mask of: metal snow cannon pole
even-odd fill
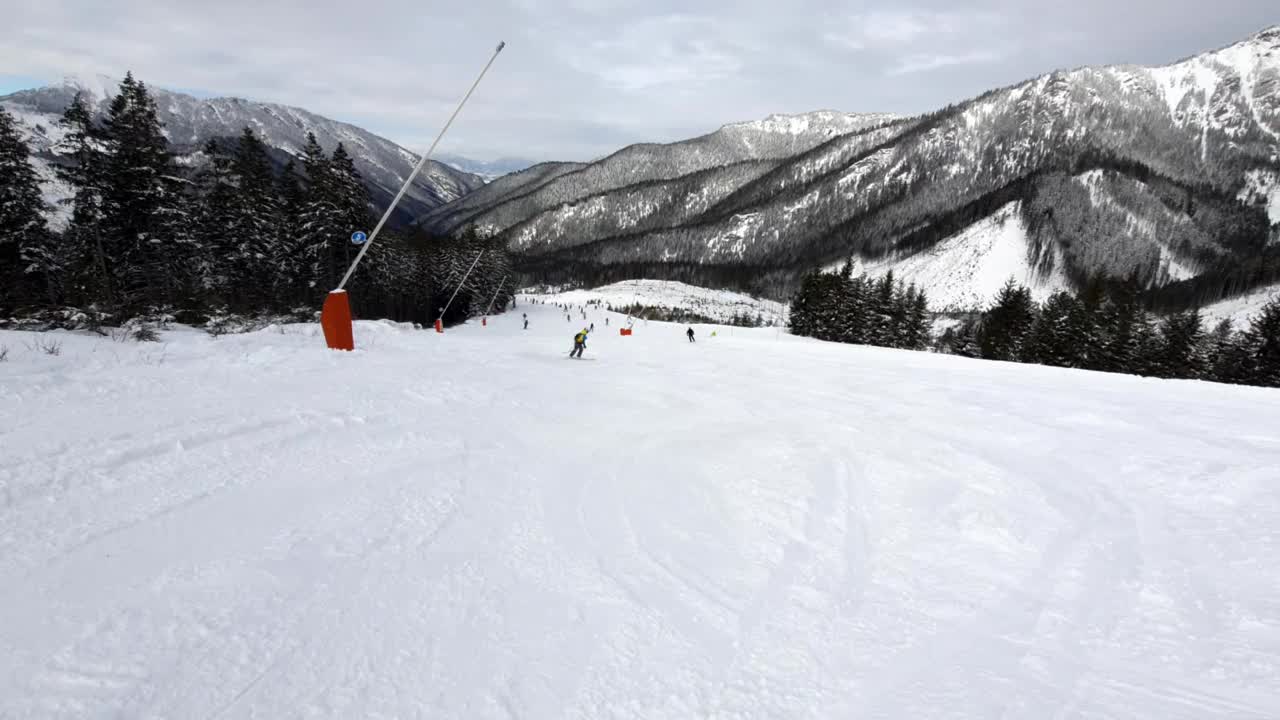
[[[496,301],[496,299],[504,284],[507,276],[505,274],[500,281],[496,290],[482,318],[482,326],[487,326],[487,317]]]
[[[321,312],[321,323],[328,348],[338,350],[354,350],[351,309],[345,286],[413,181],[423,168],[434,150],[504,47],[506,42],[500,42],[474,82],[453,112],[433,142],[404,183],[370,234],[366,238],[362,232],[355,232],[351,241],[362,246],[360,251],[335,290],[331,291],[326,298]]]

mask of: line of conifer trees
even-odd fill
[[[1156,317],[1143,307],[1138,283],[1091,281],[1081,293],[1058,292],[1043,303],[1035,302],[1029,289],[1009,280],[988,310],[970,315],[935,338],[930,337],[931,317],[924,292],[895,281],[891,272],[880,278],[854,277],[848,263],[838,272],[813,272],[805,277],[791,305],[790,327],[794,334],[832,341],[921,350],[931,343],[938,350],[968,357],[1039,364],[1168,378],[1201,379],[1227,383],[1280,387],[1280,297],[1272,300],[1250,319],[1247,329],[1237,330],[1226,320],[1208,330],[1198,309]]]
[[[360,250],[349,241],[353,231],[371,229],[373,217],[369,193],[343,144],[327,155],[311,133],[299,161],[276,169],[264,143],[247,127],[236,140],[209,140],[193,169],[176,164],[148,88],[129,74],[100,120],[78,94],[63,114],[54,167],[60,181],[71,189],[69,221],[61,232],[48,227],[38,177],[13,117],[0,108],[0,316],[95,317],[106,323],[161,313],[196,320],[215,312],[252,314],[315,310]],[[432,323],[478,253],[484,252],[444,320],[451,323],[509,303],[514,279],[509,258],[501,243],[468,230],[453,239],[383,232],[349,285],[356,316]]]
[[[922,290],[895,280],[892,271],[879,279],[852,275],[851,265],[847,262],[839,272],[816,272],[805,275],[791,305],[790,326],[792,333],[824,340],[914,350],[925,349],[930,339],[931,319],[926,295]]]
[[[1250,319],[1247,329],[1237,330],[1225,319],[1209,330],[1198,308],[1156,318],[1140,304],[1138,288],[1132,282],[1107,286],[1093,282],[1077,295],[1065,292],[1056,293],[1042,304],[1034,302],[1029,289],[1010,281],[999,293],[990,308],[942,334],[941,348],[965,356],[1167,378],[1202,379],[1225,383],[1280,387],[1280,297],[1271,301]]]

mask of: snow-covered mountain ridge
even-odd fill
[[[313,132],[327,153],[342,142],[365,180],[377,205],[385,206],[417,163],[420,156],[380,136],[350,124],[332,120],[300,108],[228,97],[204,99],[147,85],[155,99],[160,120],[179,162],[189,161],[210,138],[235,138],[247,126],[281,156],[300,157],[308,132]],[[57,121],[77,92],[81,92],[94,110],[103,114],[118,89],[117,79],[102,75],[68,76],[60,84],[14,93],[0,98],[0,103],[17,117],[43,175],[51,176],[47,164],[56,161],[56,144],[62,135]],[[399,213],[401,222],[460,197],[484,184],[481,178],[432,159],[413,184]],[[46,186],[46,197],[54,201],[61,195],[58,187]]]
[[[673,143],[632,145],[593,163],[545,163],[505,178],[509,182],[502,186],[487,186],[459,203],[441,207],[419,219],[425,226],[440,232],[453,232],[463,226],[473,224],[485,232],[501,231],[532,216],[576,203],[594,195],[639,185],[667,182],[704,172],[715,172],[727,167],[770,167],[777,161],[812,148],[838,136],[893,122],[896,116],[885,114],[866,114],[821,111],[796,115],[774,115],[759,121],[728,124],[707,135]]]
[[[602,161],[536,179],[483,205],[484,190],[457,204],[436,209],[424,221],[446,231],[469,223],[507,237],[535,281],[609,282],[632,277],[688,279],[689,267],[703,273],[702,281],[783,296],[802,273],[853,257],[872,264],[906,262],[935,245],[951,241],[1015,201],[1028,237],[1026,263],[1052,287],[1058,277],[1077,287],[1090,276],[1137,277],[1150,291],[1207,302],[1266,279],[1280,220],[1280,33],[1274,27],[1236,44],[1160,67],[1115,66],[1056,71],[917,118],[869,117],[791,154],[735,155],[713,165],[697,153],[697,140],[662,147],[684,154],[684,161],[668,160],[666,173],[633,172],[641,145]],[[782,134],[807,122],[786,117],[723,127],[717,139],[732,148],[734,127]],[[977,287],[959,287],[950,276],[965,276],[960,265],[930,270],[949,294],[974,295]]]

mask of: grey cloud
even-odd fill
[[[1108,63],[1162,63],[1232,42],[1280,21],[1269,0],[1224,0],[1207,8],[1201,0],[1076,0],[1070,3],[985,0],[853,1],[706,0],[696,4],[666,0],[490,0],[445,4],[406,0],[365,2],[242,0],[211,2],[141,0],[42,0],[5,11],[13,29],[0,34],[0,68],[10,75],[57,79],[65,73],[132,71],[150,84],[292,104],[370,128],[413,148],[428,144],[499,38],[510,43],[442,149],[483,159],[505,155],[586,160],[635,141],[668,141],[772,113],[824,109],[918,113],[1060,67]]]

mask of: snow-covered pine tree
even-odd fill
[[[819,302],[817,306],[815,338],[830,341],[842,341],[845,324],[844,316],[849,311],[843,302],[842,294],[843,280],[838,274],[822,273],[819,277],[819,287],[818,292]]]
[[[1090,338],[1095,338],[1088,354],[1086,368],[1109,372],[1141,374],[1148,372],[1148,366],[1151,335],[1150,319],[1139,302],[1140,286],[1136,273],[1127,280],[1110,288],[1094,314]]]
[[[229,169],[234,188],[230,194],[226,230],[231,251],[229,267],[233,286],[237,288],[236,298],[242,309],[263,309],[276,305],[273,295],[279,260],[275,243],[279,230],[281,204],[269,157],[264,146],[251,129],[246,127],[238,139],[230,160]]]
[[[336,247],[338,239],[347,240],[342,236],[343,224],[335,200],[337,192],[333,185],[329,159],[318,143],[314,133],[308,133],[308,141],[303,153],[303,164],[307,183],[302,210],[299,216],[300,246],[306,267],[305,271],[309,300],[314,301],[336,286],[345,267],[339,268],[339,259],[335,253],[344,252]]]
[[[479,240],[485,252],[475,272],[480,273],[477,289],[478,294],[475,313],[482,314],[492,305],[492,312],[500,312],[505,309],[511,298],[514,276],[510,256],[505,250],[505,242],[492,234],[481,234]]]
[[[1207,340],[1209,367],[1208,378],[1218,382],[1236,384],[1250,384],[1253,376],[1253,357],[1248,339],[1245,334],[1235,331],[1230,320],[1222,320],[1214,329]]]
[[[1080,304],[1069,292],[1057,292],[1045,303],[1037,315],[1035,323],[1024,348],[1023,357],[1025,361],[1047,365],[1073,368],[1077,349],[1071,326],[1072,316],[1077,313]]]
[[[812,337],[815,325],[814,316],[818,302],[817,294],[819,273],[815,271],[803,276],[798,290],[792,299],[788,315],[789,327],[792,334],[799,336]]]
[[[893,315],[896,329],[892,346],[902,349],[919,350],[925,347],[929,335],[927,301],[915,284],[905,285],[900,281],[895,296]]]
[[[461,322],[483,310],[481,281],[485,257],[481,254],[488,249],[485,241],[473,224],[468,227],[459,240],[460,254],[457,274],[452,282],[460,288],[445,319],[448,324]]]
[[[1135,308],[1132,313],[1130,328],[1130,346],[1132,350],[1127,366],[1117,371],[1132,374],[1154,376],[1158,354],[1160,349],[1160,340],[1154,320],[1148,312],[1140,308]]]
[[[1202,335],[1202,322],[1198,309],[1168,315],[1160,325],[1154,364],[1152,369],[1159,377],[1190,379],[1201,377],[1206,369],[1201,347]]]
[[[901,281],[897,281],[895,285],[892,298],[891,313],[890,333],[884,346],[894,348],[906,348],[908,341],[909,329],[906,327],[911,303],[915,302],[909,295],[907,286]]]
[[[0,307],[12,308],[20,304],[54,304],[57,300],[61,259],[54,244],[55,238],[47,229],[43,213],[44,207],[37,176],[29,160],[29,150],[17,132],[16,123],[8,112],[0,107],[0,270],[4,291],[0,301]]]
[[[1268,387],[1280,387],[1280,298],[1273,298],[1252,318],[1246,336],[1252,356],[1252,384]]]
[[[120,301],[128,308],[138,309],[165,301],[166,272],[172,265],[168,256],[175,249],[160,233],[163,217],[173,209],[177,199],[171,184],[174,175],[167,140],[163,134],[155,105],[145,86],[129,73],[121,83],[119,93],[111,103],[102,127],[106,150],[105,175],[111,181],[103,186],[103,233],[105,253],[116,275],[114,279],[121,293]]]
[[[874,282],[868,300],[868,316],[866,342],[875,346],[892,347],[894,339],[894,300],[896,284],[893,271],[889,270],[878,282]]]
[[[198,249],[198,257],[195,270],[202,296],[209,305],[215,307],[228,305],[233,294],[235,277],[232,268],[235,238],[228,230],[235,191],[230,169],[231,158],[216,140],[210,139],[202,150],[205,162],[195,176],[194,182],[198,199],[193,231]]]
[[[372,223],[370,217],[370,200],[367,189],[343,144],[339,142],[330,160],[329,167],[332,198],[336,211],[336,218],[340,230],[336,236],[334,245],[335,259],[343,273],[360,249],[349,241],[351,234],[357,231],[370,232]]]
[[[1067,321],[1070,362],[1071,367],[1097,369],[1102,360],[1103,330],[1101,326],[1104,315],[1104,309],[1108,302],[1107,284],[1101,275],[1097,275],[1088,282],[1078,297]]]
[[[162,197],[156,213],[156,236],[161,244],[155,259],[159,296],[152,299],[151,313],[159,312],[170,313],[179,308],[194,309],[204,306],[203,294],[199,292],[197,263],[201,255],[195,220],[199,211],[198,204],[192,193],[192,181],[176,174],[168,174],[161,177]]]
[[[924,349],[930,341],[931,331],[931,322],[927,296],[923,288],[914,288],[912,299],[907,310],[907,321],[909,330],[907,336],[909,344],[905,349],[918,350]]]
[[[301,221],[305,200],[305,192],[294,162],[290,160],[277,178],[277,192],[281,205],[280,221],[277,226],[277,236],[275,240],[276,274],[272,282],[274,296],[288,307],[308,300],[306,289],[308,280],[304,276],[304,266]]]
[[[59,122],[64,134],[57,146],[58,154],[69,161],[54,165],[56,176],[73,189],[72,197],[64,201],[72,206],[70,221],[62,234],[64,284],[70,302],[77,304],[110,306],[114,303],[113,272],[106,254],[102,234],[102,208],[105,165],[104,145],[100,129],[94,124],[92,115],[81,93],[77,92]]]
[[[1086,296],[1076,298],[1069,311],[1066,321],[1065,331],[1059,353],[1066,367],[1097,369],[1096,365],[1100,362],[1102,335],[1099,325],[1103,310],[1101,304],[1093,305],[1094,301]]]
[[[858,283],[852,276],[852,262],[847,260],[841,268],[833,285],[833,290],[838,294],[834,299],[839,310],[837,327],[833,331],[834,339],[847,343],[855,343],[860,335],[864,312],[863,301]]]
[[[1028,288],[1019,285],[1011,278],[999,292],[992,306],[984,315],[979,334],[981,356],[986,359],[1021,361],[1023,345],[1034,324],[1036,313],[1036,308]]]
[[[979,342],[979,330],[980,322],[979,318],[971,316],[965,318],[955,331],[948,351],[958,356],[970,358],[981,358],[981,348]]]

